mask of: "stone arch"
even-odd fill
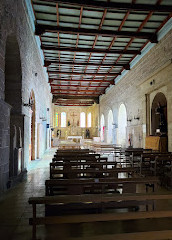
[[[20,113],[21,115],[22,109],[22,78],[21,61],[19,47],[17,39],[15,35],[11,35],[7,37],[6,43],[5,62],[5,101],[12,106],[11,113],[15,113],[13,114]]]
[[[5,56],[5,101],[11,106],[10,121],[10,145],[9,150],[10,148],[9,165],[9,175],[10,179],[20,174],[24,167],[23,152],[22,152],[24,133],[23,134],[24,128],[24,117],[22,114],[22,76],[21,61],[19,45],[15,34],[12,34],[7,37],[6,41]]]
[[[118,113],[118,129],[117,140],[118,144],[119,144],[125,147],[126,145],[126,141],[127,137],[126,135],[127,119],[127,113],[125,105],[122,103],[119,108]]]
[[[100,139],[103,143],[104,140],[105,128],[105,121],[104,114],[101,115],[100,126]]]
[[[112,110],[109,110],[108,115],[108,128],[107,137],[107,141],[108,143],[112,143],[113,141],[113,114]]]
[[[35,148],[36,138],[36,110],[35,95],[33,90],[31,90],[30,96],[29,100],[31,104],[31,152],[30,157],[31,155],[31,160],[35,160],[36,158]]]
[[[152,102],[151,111],[151,135],[167,134],[168,133],[167,126],[167,100],[165,96],[162,92],[160,92],[156,94]]]

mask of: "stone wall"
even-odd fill
[[[21,67],[21,85],[14,84],[17,86],[17,91],[15,91],[16,87],[11,88],[10,106],[11,104],[13,109],[21,100],[20,107],[20,111],[11,112],[15,116],[11,117],[11,125],[13,125],[17,118],[23,120],[18,122],[18,131],[21,127],[22,144],[23,152],[23,170],[28,168],[30,155],[31,137],[31,119],[32,113],[29,107],[23,105],[24,103],[28,103],[32,92],[34,92],[35,100],[35,119],[34,126],[35,124],[34,132],[35,144],[34,148],[35,158],[40,158],[45,151],[50,145],[50,128],[47,128],[47,124],[51,124],[51,107],[52,97],[50,93],[50,89],[41,57],[37,44],[24,0],[1,0],[0,3],[0,107],[1,111],[0,120],[1,125],[0,128],[0,182],[1,180],[0,192],[5,190],[8,179],[9,171],[10,147],[10,107],[6,102],[6,70],[7,63],[6,52],[7,42],[10,44],[8,40],[11,36],[17,40],[19,51],[19,56]],[[13,73],[11,70],[11,76],[10,81],[13,85]],[[12,57],[16,57],[14,53]]]
[[[6,103],[2,100],[0,98],[0,107],[1,111],[0,120],[0,192],[4,189],[8,188],[7,187],[7,185],[6,185],[9,179],[9,161],[6,160],[8,160],[7,157],[9,157],[9,153],[10,135],[10,113],[11,107]]]
[[[144,147],[145,141],[145,136],[151,134],[148,130],[148,124],[146,120],[146,94],[150,99],[149,106],[151,109],[152,102],[154,97],[156,93],[160,92],[164,93],[167,99],[168,129],[168,141],[169,151],[172,151],[172,109],[171,105],[172,95],[172,66],[171,62],[172,54],[172,47],[171,43],[172,35],[172,31],[169,31],[142,59],[114,86],[104,95],[101,97],[100,104],[100,115],[104,113],[105,119],[105,125],[107,125],[107,121],[108,111],[112,109],[114,117],[114,122],[118,128],[120,122],[118,122],[118,110],[121,103],[125,104],[127,113],[128,120],[133,120],[131,121],[127,121],[127,125],[126,142],[128,145],[128,140],[129,134],[132,134],[133,139],[132,139],[134,147]],[[117,128],[114,134],[117,135]],[[133,118],[136,118],[139,117],[139,120]],[[118,142],[117,140],[114,142]]]

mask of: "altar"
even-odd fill
[[[84,138],[81,136],[68,136],[67,139],[70,140],[74,141],[75,142],[82,142],[80,141]]]
[[[59,145],[59,138],[58,137],[54,137],[52,142],[52,146],[55,147]]]

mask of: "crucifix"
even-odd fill
[[[73,112],[73,114],[69,114],[73,117],[73,127],[74,125],[74,117],[76,117],[78,115]]]

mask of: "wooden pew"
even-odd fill
[[[86,161],[89,162],[107,162],[108,159],[103,157],[100,157],[100,155],[72,155],[74,156],[70,155],[62,156],[64,155],[60,156],[57,156],[52,159],[52,163],[53,162],[79,162],[77,163]]]
[[[72,152],[74,153],[66,152],[68,153],[57,153],[53,156],[56,158],[58,158],[62,157],[60,158],[64,157],[62,158],[69,157],[74,157],[72,158],[76,157],[74,158],[79,157],[94,157],[92,156],[96,157],[100,157],[100,154],[94,153],[85,153],[79,154],[81,153],[76,153]]]
[[[135,166],[136,165],[138,166],[140,163],[141,155],[144,153],[148,153],[148,154],[152,152],[152,150],[151,149],[135,148],[127,148],[126,150],[125,148],[125,153],[126,159],[129,163],[130,161],[131,166]]]
[[[158,231],[154,231],[138,232],[127,233],[111,234],[107,234],[95,235],[92,237],[82,237],[82,240],[115,240],[113,239],[122,240],[130,239],[135,240],[146,240],[144,239],[153,240],[168,240],[166,239],[170,240],[172,235],[172,230],[156,230]],[[77,239],[72,237],[70,240],[75,240]]]
[[[37,217],[37,213],[36,208],[37,204],[56,204],[61,203],[65,204],[72,203],[84,203],[88,202],[95,203],[101,203],[116,202],[120,203],[130,201],[145,201],[145,204],[147,204],[147,201],[151,200],[155,201],[156,200],[161,200],[172,199],[172,194],[131,194],[133,195],[125,194],[117,194],[113,195],[80,195],[67,197],[63,196],[43,197],[35,197],[29,198],[29,204],[32,204],[33,212],[33,217],[29,219],[29,222],[32,227],[32,239],[36,239],[36,229],[37,225],[52,224],[75,223],[97,222],[102,221],[112,221],[116,220],[117,221],[142,219],[153,218],[151,219],[172,217],[172,210],[164,211],[157,211],[135,212],[120,213],[118,212],[112,213],[92,214],[76,215],[68,216],[70,215],[64,216],[53,216]]]
[[[95,151],[88,149],[59,149],[55,152],[58,154],[59,153],[72,153],[79,154],[77,153],[81,154],[90,153],[95,153]]]
[[[124,168],[109,168],[103,169],[99,164],[99,167],[95,167],[95,165],[94,164],[92,168],[90,168],[90,167],[86,169],[71,169],[71,167],[67,167],[64,169],[59,169],[51,168],[50,173],[50,179],[61,178],[70,178],[70,176],[77,176],[78,178],[85,177],[93,178],[93,177],[97,178],[104,177],[114,177],[118,178],[118,173],[127,173],[129,177],[131,174],[136,172],[140,170],[137,168],[128,167]]]
[[[59,144],[58,147],[59,150],[67,150],[65,149],[70,150],[68,149],[73,150],[80,150],[82,146],[81,145],[80,143],[73,143],[75,142],[72,143],[68,144],[70,143],[66,144]]]
[[[147,177],[145,178],[126,178],[122,179],[116,178],[108,178],[86,179],[63,179],[59,180],[55,179],[47,180],[45,182],[46,192],[46,196],[51,196],[57,194],[65,194],[74,195],[72,194],[97,193],[116,192],[118,188],[123,188],[123,193],[127,192],[130,193],[136,192],[136,185],[139,184],[144,184],[146,188],[146,192],[148,189],[148,187],[151,187],[153,191],[155,191],[160,180],[156,177]]]
[[[88,166],[100,166],[100,165],[104,168],[108,168],[109,165],[112,169],[112,167],[116,167],[116,162],[114,161],[107,161],[107,158],[101,158],[102,161],[97,162],[93,161],[94,162],[88,161],[78,162],[74,161],[70,161],[70,158],[69,161],[62,161],[64,160],[59,161],[55,161],[51,163],[50,162],[50,166],[54,167],[58,167],[62,168],[67,165],[69,165],[72,169],[72,167],[77,168],[75,167],[83,168],[81,167],[86,168]]]
[[[80,169],[107,169],[110,165],[110,168],[112,168],[116,167],[116,163],[111,161],[112,162],[107,162],[107,160],[106,158],[102,158],[100,159],[102,160],[97,162],[94,158],[93,161],[89,160],[89,161],[86,160],[78,162],[79,161],[56,161],[52,163],[50,163],[50,179],[55,178],[56,173],[57,174],[56,170],[60,170],[60,169],[65,171],[67,170],[69,172],[73,170]],[[64,176],[64,173],[63,174]]]
[[[171,173],[172,169],[172,157],[171,153],[170,155],[165,154],[164,156],[163,154],[161,155],[155,156],[155,159],[150,161],[150,170],[154,173],[155,177],[157,175],[161,176],[164,175],[165,172],[169,172],[170,171]]]
[[[92,144],[92,148],[95,152],[103,154],[108,154],[113,155],[111,154],[115,155],[115,157],[119,156],[121,151],[121,147],[120,145],[112,144],[107,144],[103,143],[105,144]]]
[[[165,153],[151,152],[153,153],[143,153],[141,154],[140,165],[140,174],[142,174],[142,169],[145,168],[149,169],[149,171],[152,167],[152,171],[154,167],[150,166],[154,164],[152,163],[155,163],[155,159],[157,158],[166,160],[165,159],[167,158],[167,161],[169,157],[170,159],[172,158],[172,154],[171,152]]]

